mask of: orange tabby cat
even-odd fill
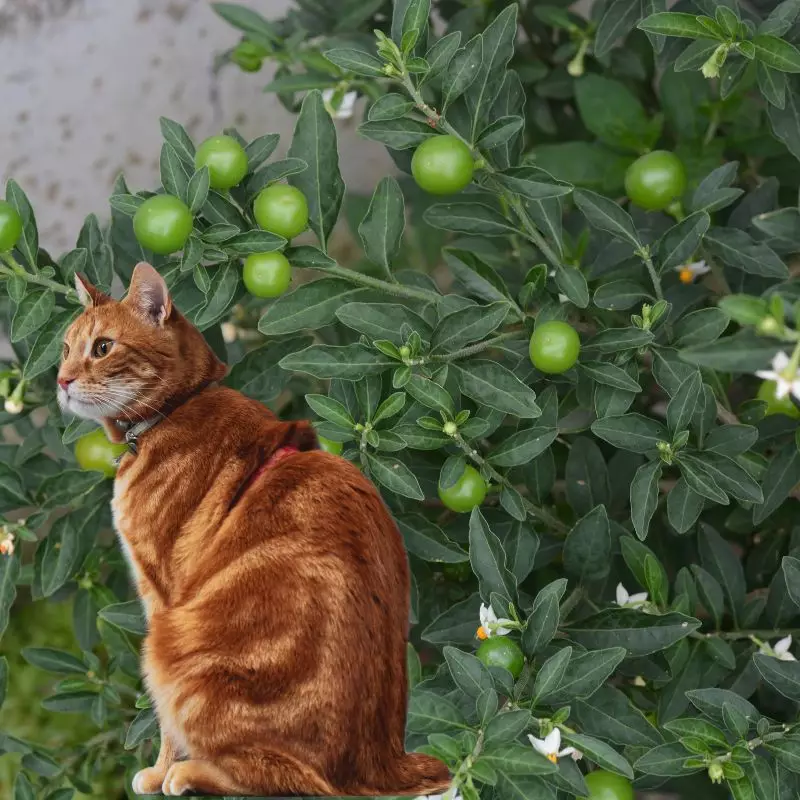
[[[217,383],[227,372],[200,334],[172,305],[163,278],[148,264],[138,264],[125,300],[115,301],[78,276],[75,287],[87,308],[67,332],[58,380],[60,405],[73,413],[102,422],[112,440],[132,442],[115,479],[113,518],[148,617],[143,653],[144,678],[158,716],[162,743],[156,764],[134,776],[135,793],[311,795],[423,794],[443,790],[450,784],[446,765],[431,756],[405,753],[404,733],[407,699],[406,652],[409,606],[409,573],[401,536],[374,486],[350,462],[319,450],[313,428],[306,422],[280,422],[261,404]]]

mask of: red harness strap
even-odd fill
[[[277,462],[290,455],[299,451],[297,447],[289,445],[279,448],[272,453],[268,460],[254,471],[248,480],[246,485],[248,486],[270,468],[274,467]]]

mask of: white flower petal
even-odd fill
[[[790,359],[789,355],[781,350],[775,356],[772,361],[772,367],[775,372],[781,372],[788,366]]]
[[[576,752],[574,747],[568,747],[559,751],[557,754],[559,758],[569,756]]]
[[[558,728],[554,728],[545,738],[544,743],[548,754],[558,753],[561,743],[561,733]]]
[[[787,653],[792,643],[792,635],[788,635],[780,640],[773,646],[774,651],[779,654]]]
[[[791,392],[792,384],[779,375],[776,380],[775,398],[782,399]]]
[[[764,380],[770,381],[774,381],[778,379],[777,373],[771,370],[759,370],[761,371],[756,371],[755,375],[760,378]]]
[[[627,604],[637,604],[646,602],[648,599],[648,592],[642,592],[630,596]]]
[[[616,588],[616,601],[617,605],[622,606],[626,604],[629,599],[629,595],[622,583],[619,583]]]
[[[535,737],[531,734],[528,734],[529,741],[536,751],[544,755],[548,754],[547,746],[546,745],[545,740],[539,739]]]

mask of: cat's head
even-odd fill
[[[199,331],[184,318],[172,304],[165,281],[151,265],[142,262],[135,267],[127,295],[119,302],[96,288],[83,275],[75,275],[75,287],[85,309],[66,332],[61,366],[58,373],[58,400],[62,408],[81,417],[97,420],[117,420],[134,423],[153,417],[174,400],[189,395],[198,388],[225,375],[226,367],[215,355]]]

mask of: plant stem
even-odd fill
[[[491,466],[460,434],[456,434],[454,438],[455,442],[469,459],[478,466],[484,469],[495,483],[506,487],[513,488],[511,482]],[[560,520],[541,507],[535,505],[523,497],[522,501],[527,514],[548,526],[551,530],[566,535],[570,529]]]
[[[752,636],[760,639],[782,638],[788,635],[795,637],[800,636],[800,627],[793,629],[768,629],[746,630],[733,631],[711,632],[704,634],[696,634],[700,638],[719,638],[729,640],[750,639]]]
[[[424,302],[438,302],[442,299],[442,295],[429,290],[405,286],[398,283],[392,283],[357,272],[353,270],[345,269],[337,265],[333,267],[324,267],[321,271],[338,276],[353,283],[372,288],[400,297],[420,300]]]
[[[74,290],[65,285],[41,276],[33,274],[24,269],[14,258],[10,252],[0,253],[0,257],[8,266],[6,267],[0,266],[0,275],[4,275],[8,277],[21,277],[28,282],[40,285],[70,297],[75,296]]]
[[[527,335],[525,330],[521,329],[502,333],[492,338],[447,354],[430,356],[428,360],[438,362],[448,362],[467,357],[500,344],[501,342],[516,338],[523,338]]]
[[[663,293],[660,279],[655,269],[652,258],[650,255],[649,250],[645,247],[638,253],[645,265],[652,281],[656,296],[658,300],[663,300]]]

